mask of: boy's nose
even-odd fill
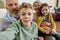
[[[29,15],[24,16],[27,18],[29,18]]]

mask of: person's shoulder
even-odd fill
[[[10,22],[6,20],[7,19],[1,18],[0,17],[0,22],[8,22],[6,23]]]
[[[31,23],[35,25],[36,23],[37,22],[33,22]]]
[[[0,22],[7,22],[9,21],[5,19],[5,17],[7,13],[8,12],[4,12],[4,14],[1,18],[0,16]]]
[[[37,25],[37,23],[33,22],[32,21],[32,25],[36,27]]]
[[[2,18],[0,18],[0,31],[2,31],[6,29],[11,23],[8,21]]]
[[[19,24],[20,22],[18,19],[17,21],[12,24]]]
[[[42,16],[37,17],[40,18],[42,18]]]
[[[38,20],[42,20],[42,17],[40,16],[39,15]]]
[[[1,21],[5,21],[5,19],[4,18],[0,18]]]
[[[38,27],[36,23],[34,22],[32,22],[32,27],[35,31],[35,33],[38,29]]]
[[[17,21],[11,24],[10,26],[19,26],[20,25],[20,21],[18,19]]]

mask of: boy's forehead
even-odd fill
[[[32,9],[30,8],[23,8],[19,11],[24,12],[32,12]]]

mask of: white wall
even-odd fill
[[[25,2],[33,4],[33,2],[36,0],[19,0],[20,5],[22,2]]]
[[[39,1],[41,1],[42,3],[48,3],[51,6],[52,5],[52,6],[56,6],[56,0],[39,0]],[[22,2],[27,2],[32,4],[35,0],[19,0],[19,4],[21,4]],[[5,0],[1,0],[5,2]],[[59,1],[60,2],[60,0]],[[38,0],[37,0],[38,1]],[[60,4],[60,3],[59,4]],[[60,6],[60,5],[59,6]]]
[[[55,7],[56,5],[56,1],[58,0],[48,0],[49,5]]]
[[[60,0],[59,1],[59,6],[57,7],[60,7]]]
[[[56,0],[39,0],[43,3],[48,3],[49,5],[54,7],[55,5],[56,7]]]
[[[27,2],[32,4],[35,0],[19,0],[19,4],[21,4],[23,2]],[[4,2],[5,4],[5,0],[1,0]]]

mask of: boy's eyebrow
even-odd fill
[[[25,13],[26,12],[22,12],[21,14]]]

